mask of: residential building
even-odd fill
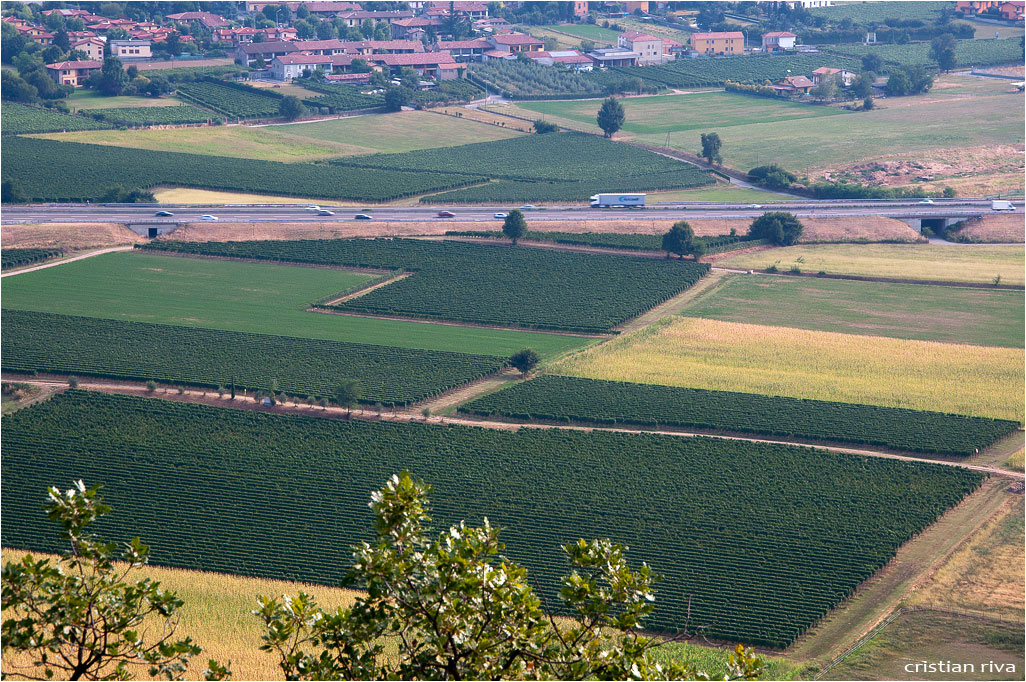
[[[104,51],[105,41],[95,37],[90,37],[71,43],[71,49],[83,52],[86,56],[88,60],[102,61],[104,57]]]
[[[587,1],[583,1],[575,0],[573,4],[574,6],[573,10],[576,17],[584,17],[588,15],[589,11],[589,4]]]
[[[456,15],[467,17],[474,20],[488,17],[488,7],[486,3],[478,2],[467,2],[457,1],[455,2],[429,2],[426,11],[427,15],[443,16],[447,16],[451,6]]]
[[[345,45],[345,41],[333,39],[327,40],[312,40],[296,41],[292,44],[301,52],[316,55],[329,55],[342,54],[346,52]]]
[[[414,16],[412,12],[408,11],[373,11],[358,10],[352,11],[339,12],[334,15],[341,20],[349,27],[360,27],[365,20],[369,19],[375,22],[384,22],[390,25],[397,20],[410,19]]]
[[[302,76],[305,71],[313,72],[318,68],[330,73],[333,67],[331,55],[316,55],[308,53],[296,52],[274,57],[271,61],[271,71],[273,79],[287,82]]]
[[[775,90],[783,94],[807,94],[815,84],[812,80],[804,76],[790,76],[777,81],[770,86]]]
[[[640,31],[632,30],[618,34],[618,46],[639,55],[638,64],[643,65],[664,63],[664,48],[662,39]]]
[[[371,73],[352,73],[334,74],[326,74],[324,79],[327,83],[350,84],[365,84],[370,82],[371,77]]]
[[[639,10],[643,13],[649,13],[649,1],[627,1],[629,2],[622,2],[625,13],[632,14]]]
[[[1011,21],[1022,21],[1024,18],[1024,10],[1026,10],[1026,2],[1020,1],[1001,2],[998,6],[998,11],[1002,18]]]
[[[444,25],[444,20],[439,17],[430,17],[423,16],[394,20],[390,23],[393,39],[412,39],[414,33],[419,32],[423,34],[427,29],[431,28],[437,31]]]
[[[691,35],[691,51],[701,55],[740,55],[744,53],[744,34],[738,30],[731,32],[699,32]]]
[[[111,54],[121,59],[139,59],[151,57],[151,40],[113,40],[109,42]]]
[[[594,67],[594,62],[587,56],[575,50],[568,50],[570,51],[534,52],[529,53],[531,59],[537,63],[549,66],[557,64],[564,64],[569,70],[576,71],[592,71]]]
[[[797,35],[793,33],[785,31],[779,31],[775,32],[769,32],[762,35],[762,48],[768,52],[772,52],[776,50],[790,50],[794,49]]]
[[[489,17],[484,19],[480,19],[473,22],[473,27],[475,31],[484,33],[497,32],[503,29],[507,29],[511,26],[507,20],[501,17]]]
[[[992,8],[1001,5],[1000,0],[979,0],[965,1],[961,0],[956,3],[955,11],[969,15],[976,15],[987,11]]]
[[[830,76],[834,78],[836,83],[845,87],[849,87],[857,75],[856,73],[848,70],[829,67],[820,67],[813,71],[811,78],[812,82],[817,85],[824,76]]]
[[[281,3],[261,1],[259,2],[246,2],[246,11],[254,13],[263,11],[263,8],[269,4],[279,6],[283,4],[294,14],[298,9],[300,5],[306,5],[308,11],[312,14],[324,16],[333,16],[339,12],[359,10],[364,9],[360,3],[338,1],[338,2],[329,1],[319,2],[289,2]]]
[[[45,10],[41,13],[45,16],[49,16],[53,14],[57,14],[67,19],[84,16],[92,16],[89,11],[78,9],[52,9],[48,10]]]
[[[586,54],[595,65],[601,68],[607,68],[613,66],[637,66],[640,55],[624,48],[614,48],[598,48]]]
[[[254,66],[257,59],[262,59],[265,63],[271,60],[275,57],[300,51],[293,43],[281,41],[274,42],[254,43],[241,45],[235,49],[235,60],[240,63],[250,66]]]
[[[664,51],[671,59],[676,59],[687,51],[686,46],[674,40],[667,38],[662,38]]]
[[[395,74],[405,67],[414,69],[419,75],[432,77],[441,80],[454,80],[464,76],[467,64],[457,63],[448,52],[426,52],[410,54],[383,54],[367,55],[367,61],[382,65],[388,69],[390,73]]]
[[[344,51],[349,54],[359,54],[363,55],[377,53],[399,54],[414,53],[420,53],[425,51],[423,43],[419,41],[409,40],[366,40],[364,41],[345,41],[343,45]]]
[[[485,38],[495,50],[513,53],[537,51],[542,51],[544,48],[544,43],[540,40],[528,35],[516,32],[506,33],[507,34],[493,35]]]
[[[209,12],[201,11],[167,14],[165,18],[176,22],[188,24],[194,21],[198,21],[206,27],[211,29],[228,26],[229,22],[220,16]]]
[[[67,61],[51,64],[46,67],[50,75],[58,84],[82,87],[91,73],[102,68],[102,61],[94,60],[80,60],[78,61]]]
[[[438,41],[436,47],[438,51],[448,51],[456,62],[478,61],[485,52],[492,49],[491,45],[485,38],[477,38],[479,39],[455,41]]]

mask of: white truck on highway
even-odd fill
[[[590,205],[594,208],[642,208],[645,206],[646,194],[642,193],[601,193],[590,197]]]
[[[1007,211],[1012,212],[1015,210],[1014,206],[1011,201],[1003,200],[992,200],[992,211]]]

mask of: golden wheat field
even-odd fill
[[[669,318],[553,364],[551,372],[581,377],[882,405],[990,417],[1023,420],[1024,353],[1023,349],[986,347],[865,336],[689,318]]]
[[[344,589],[197,571],[192,571],[146,566],[129,575],[136,580],[148,577],[160,582],[163,588],[177,593],[185,601],[177,638],[190,637],[205,650],[192,661],[187,679],[201,679],[208,659],[212,658],[223,664],[230,661],[234,680],[280,679],[284,678],[274,655],[260,651],[262,627],[257,618],[250,613],[256,606],[258,595],[279,596],[284,594],[295,595],[301,590],[314,596],[320,606],[331,609],[351,603],[354,593]],[[2,562],[19,561],[27,552],[3,548]],[[3,673],[9,673],[11,664],[17,665],[28,659],[4,655]],[[48,555],[32,553],[38,558]],[[149,679],[144,673],[140,679]]]
[[[763,269],[775,265],[781,271],[788,272],[793,266],[806,273],[846,274],[895,278],[991,283],[1000,275],[1000,283],[1023,285],[1025,280],[1026,257],[1023,246],[919,244],[811,244],[771,249],[742,255],[716,263],[721,266],[748,269]]]

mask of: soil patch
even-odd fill
[[[991,214],[967,220],[962,228],[954,234],[976,241],[988,243],[1023,243],[1026,239],[1026,224],[1021,214]]]
[[[0,240],[5,248],[48,248],[53,247],[72,250],[133,244],[148,241],[122,225],[111,223],[34,223],[32,224],[4,224],[0,230]]]

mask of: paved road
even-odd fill
[[[158,225],[200,221],[203,214],[213,215],[226,222],[342,222],[355,220],[356,213],[366,213],[381,221],[421,221],[433,219],[455,222],[495,222],[494,213],[505,212],[516,206],[484,206],[340,207],[325,204],[335,215],[322,217],[299,206],[212,205],[46,205],[5,207],[2,214],[3,224],[47,222],[110,222]],[[841,217],[878,216],[900,218],[948,218],[977,216],[991,213],[990,202],[986,200],[937,200],[931,205],[922,205],[915,201],[870,201],[866,200],[808,201],[783,201],[758,204],[736,203],[697,203],[650,206],[643,209],[595,209],[584,206],[550,206],[529,211],[532,219],[571,220],[675,219],[694,218],[754,218],[769,210],[788,210],[801,217]],[[453,218],[436,218],[439,210],[448,210],[456,214]],[[156,210],[168,210],[174,217],[156,217]],[[1023,213],[1023,201],[1015,201],[1017,213]]]

